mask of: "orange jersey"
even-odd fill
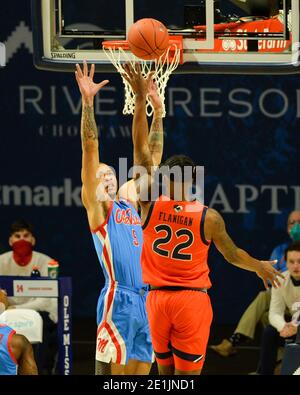
[[[196,201],[192,202],[177,202],[162,196],[151,205],[148,216],[143,227],[144,231],[143,234],[144,240],[142,254],[142,265],[143,281],[153,286],[176,286],[202,288],[209,288],[211,284],[209,277],[209,270],[207,262],[208,250],[210,245],[209,241],[205,240],[204,231],[204,223],[207,208]]]

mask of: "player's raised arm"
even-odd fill
[[[154,80],[150,80],[148,90],[148,96],[154,109],[152,122],[148,139],[150,152],[152,157],[153,165],[158,166],[160,165],[163,153],[164,138],[163,121],[162,117],[163,109],[162,102],[158,94],[157,86]]]
[[[81,137],[82,149],[82,167],[81,174],[83,186],[82,191],[82,195],[83,203],[88,212],[89,220],[93,217],[93,212],[97,203],[96,196],[96,192],[99,181],[96,176],[100,161],[99,152],[98,131],[94,114],[94,98],[101,88],[106,85],[109,81],[105,80],[98,84],[93,81],[95,69],[94,63],[89,70],[86,62],[83,63],[83,70],[77,63],[75,75],[82,97]]]
[[[132,133],[134,149],[134,165],[139,166],[143,166],[150,175],[153,163],[148,141],[149,128],[148,125],[146,111],[146,99],[150,82],[152,81],[153,73],[150,73],[147,79],[144,78],[141,71],[140,65],[136,62],[135,68],[129,64],[125,64],[123,76],[131,86],[135,95],[135,107],[133,120]]]
[[[208,209],[205,222],[205,236],[213,241],[217,248],[228,262],[236,266],[256,273],[263,281],[266,288],[268,288],[268,280],[275,288],[280,286],[277,276],[284,278],[281,273],[276,270],[273,266],[277,261],[261,261],[252,257],[245,251],[237,247],[228,234],[226,229],[224,220],[218,212],[212,209]]]

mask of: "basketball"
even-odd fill
[[[169,36],[167,28],[160,22],[154,19],[149,18],[145,18],[139,20],[132,25],[128,33],[128,42],[130,49],[133,54],[139,58],[146,60],[158,59],[166,50],[169,44]]]

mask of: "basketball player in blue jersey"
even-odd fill
[[[34,359],[32,346],[25,336],[16,334],[14,330],[8,326],[1,323],[1,315],[8,305],[6,294],[3,290],[0,289],[0,375],[37,375],[38,373],[37,367]]]
[[[82,97],[81,141],[82,145],[82,200],[87,212],[88,220],[97,254],[105,277],[105,285],[99,297],[97,309],[97,322],[98,326],[96,352],[96,374],[114,374],[145,375],[149,373],[153,359],[153,353],[145,305],[147,292],[147,288],[142,279],[141,266],[140,262],[142,245],[142,234],[141,221],[135,206],[135,185],[130,181],[117,195],[117,180],[111,168],[100,161],[99,154],[98,133],[94,115],[94,96],[110,81],[106,80],[98,84],[93,82],[95,65],[89,70],[85,61],[82,69],[77,65],[75,75]],[[155,91],[151,75],[148,81],[148,91],[155,108],[155,112],[149,137],[149,144],[152,150],[154,164],[159,164],[162,156],[162,141],[163,137],[161,113],[160,109],[161,103]]]

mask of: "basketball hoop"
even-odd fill
[[[123,114],[133,114],[135,106],[135,95],[129,83],[122,76],[125,72],[122,66],[125,63],[130,63],[133,67],[136,62],[140,63],[143,76],[147,78],[150,72],[154,71],[153,79],[155,80],[157,87],[158,93],[163,105],[162,117],[165,117],[166,113],[165,108],[165,91],[170,75],[178,66],[178,65],[183,63],[183,40],[182,36],[174,36],[169,39],[170,44],[167,50],[160,58],[153,60],[145,60],[138,58],[130,52],[128,41],[124,40],[114,41],[104,41],[102,45],[105,53],[110,61],[121,75],[125,88],[125,102],[123,110]],[[150,99],[147,98],[146,112],[149,117],[153,114],[153,108]]]

